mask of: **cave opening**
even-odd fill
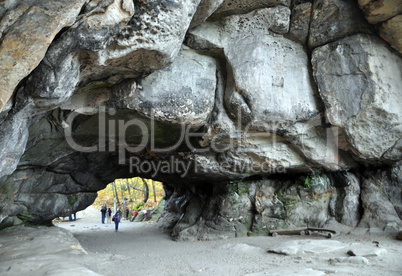
[[[132,222],[147,221],[157,221],[163,209],[164,201],[164,190],[163,183],[155,180],[138,177],[131,178],[119,178],[108,184],[105,189],[98,191],[96,199],[90,207],[100,210],[105,203],[107,208],[111,208],[112,214],[115,214],[118,209],[122,210],[123,218]],[[147,210],[147,217],[144,217],[144,211]],[[134,218],[135,211],[137,213]]]

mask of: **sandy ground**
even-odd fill
[[[124,220],[120,223],[119,231],[115,233],[114,224],[102,224],[99,210],[89,208],[77,214],[77,221],[72,222],[64,221],[54,224],[58,227],[39,227],[0,231],[0,275],[158,275],[312,275],[402,275],[402,242],[391,237],[361,230],[355,231],[350,234],[341,234],[330,239],[318,235],[306,236],[250,237],[213,241],[179,242],[172,241],[169,236],[161,232],[156,223],[131,222]],[[359,256],[351,257],[346,253],[350,250]],[[268,249],[284,253],[283,254],[267,253]],[[372,241],[379,241],[379,246]]]

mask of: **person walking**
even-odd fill
[[[115,224],[115,231],[118,231],[118,227],[121,219],[122,218],[120,209],[118,209],[116,213],[113,217],[113,220]]]
[[[111,222],[111,211],[112,213],[111,208],[108,208],[106,216],[107,218],[107,223],[110,224]]]
[[[106,204],[103,204],[101,210],[100,209],[102,216],[102,224],[104,224],[107,210]]]
[[[145,209],[143,210],[144,216],[144,220],[148,219],[147,218],[147,210]]]
[[[129,209],[127,206],[126,211],[126,220],[128,220],[129,213]]]

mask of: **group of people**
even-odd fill
[[[111,223],[111,219],[112,213],[111,209],[106,207],[106,204],[103,204],[101,210],[100,210],[102,214],[102,224],[106,223],[105,222],[105,218],[107,221],[107,223]]]
[[[107,208],[106,204],[103,204],[101,209],[100,211],[102,215],[102,224],[106,223],[105,222],[105,218],[107,221],[107,223],[111,223],[111,221],[114,221],[115,225],[115,231],[118,231],[119,224],[122,218],[122,213],[120,209],[117,209],[116,215],[115,213],[112,218],[112,213],[111,208]],[[132,221],[137,217],[138,213],[138,212],[136,209],[133,214],[133,216],[131,220]],[[127,208],[125,211],[126,219],[128,220],[129,213],[129,209]],[[146,220],[147,217],[147,210],[143,210],[144,216]]]
[[[114,214],[112,219],[112,213],[111,208],[107,208],[106,204],[103,204],[101,209],[100,211],[102,215],[102,224],[104,224],[106,219],[108,224],[110,224],[113,220],[115,224],[115,230],[118,231],[118,226],[122,218],[120,209],[118,209],[115,215]]]

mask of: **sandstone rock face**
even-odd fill
[[[353,152],[363,159],[374,160],[386,159],[397,160],[402,156],[398,142],[401,136],[401,123],[402,110],[396,102],[402,97],[402,62],[401,58],[388,49],[386,45],[375,37],[364,35],[356,35],[317,49],[313,53],[313,61],[314,74],[319,88],[320,94],[327,108],[327,117],[332,124],[345,129],[347,138]]]
[[[8,11],[10,12],[4,15],[3,22],[0,34],[3,37],[0,45],[0,85],[1,89],[0,102],[0,112],[14,92],[14,90],[21,80],[25,77],[40,63],[52,41],[62,28],[70,26],[74,23],[85,1],[81,0],[71,2],[71,1],[58,0],[50,2],[41,1],[32,6],[19,5],[15,10]]]
[[[402,54],[402,34],[401,36],[402,30],[402,15],[398,15],[387,21],[382,23],[380,27],[379,32],[380,36],[385,40],[390,43],[390,45],[400,53]]]
[[[358,0],[359,6],[364,12],[368,21],[373,24],[375,24],[387,20],[396,15],[402,13],[402,2],[399,0],[383,0],[379,1],[369,0]]]
[[[297,5],[294,6],[292,11],[292,15],[290,29],[289,33],[290,37],[303,44],[305,44],[308,36],[310,20],[311,16],[312,8],[312,4],[308,2],[309,3],[304,3]]]
[[[217,8],[225,1],[223,0],[202,0],[199,5],[195,14],[190,24],[190,28],[196,27],[197,26],[204,22]]]
[[[364,184],[361,192],[359,176],[349,173],[336,173],[328,176],[324,174],[283,180],[270,179],[259,181],[232,181],[229,185],[212,188],[201,185],[195,185],[191,192],[185,193],[180,185],[169,185],[165,187],[166,195],[165,212],[159,222],[160,227],[166,230],[172,230],[173,237],[178,240],[204,240],[252,235],[267,235],[270,230],[297,227],[324,227],[328,225],[334,225],[338,222],[355,228],[359,222],[361,227],[384,227],[390,223],[401,224],[401,220],[392,208],[389,200],[380,197],[386,196],[386,190],[396,184],[395,180],[380,178],[375,179],[377,192],[368,191],[369,187]],[[378,199],[376,203],[367,197],[373,196]],[[387,174],[383,171],[378,171],[378,176]],[[371,207],[365,206],[366,202],[371,202]],[[213,196],[204,196],[211,193]]]
[[[55,40],[49,49],[45,58],[28,80],[27,86],[30,94],[34,97],[36,106],[47,108],[62,104],[73,94],[77,87],[85,90],[92,89],[94,85],[110,86],[125,79],[137,77],[170,65],[180,50],[181,43],[195,11],[199,0],[189,1],[179,5],[173,3],[167,4],[148,3],[142,2],[135,13],[131,1],[116,1],[97,6],[83,17],[71,28],[61,35],[59,39]]]
[[[356,227],[361,219],[361,213],[362,207],[360,201],[360,185],[358,177],[350,173],[345,173],[345,175],[334,175],[334,182],[336,186],[337,192],[331,196],[330,209],[332,215],[340,222],[345,225],[352,227]]]
[[[291,2],[290,0],[269,0],[265,1],[257,0],[259,1],[247,0],[224,0],[220,7],[216,10],[212,18],[216,18],[233,14],[243,14],[253,10],[262,8],[271,7],[279,5],[283,5],[289,7]]]
[[[0,134],[0,145],[2,149],[0,156],[1,157],[0,166],[0,177],[7,175],[13,172],[17,167],[19,161],[24,152],[29,133],[27,126],[28,122],[27,118],[22,118],[19,116],[14,116],[2,124],[2,128]]]
[[[400,213],[398,214],[388,196],[387,191],[388,190],[395,185],[391,182],[385,182],[383,178],[379,172],[377,175],[364,179],[362,185],[362,189],[361,193],[362,203],[364,211],[363,216],[359,223],[359,227],[373,227],[384,228],[390,223],[396,223],[400,228],[401,224],[401,220]],[[400,183],[398,183],[397,188],[398,192],[400,192]],[[399,211],[400,209],[400,204],[396,203],[399,205]]]
[[[182,50],[172,65],[159,71],[153,73],[141,80],[141,88],[137,89],[134,94],[130,99],[129,107],[143,114],[147,117],[154,116],[155,120],[179,124],[189,125],[197,129],[206,123],[213,109],[216,85],[216,63],[213,58],[199,55],[192,51],[188,50]]]
[[[312,18],[311,19],[309,42],[308,40],[309,47],[314,48],[336,40],[353,34],[362,32],[364,33],[369,32],[369,27],[359,9],[354,1],[332,0],[320,0],[318,1],[314,1]]]
[[[225,132],[238,147],[235,151],[221,153],[218,162],[221,166],[230,171],[250,175],[261,173],[262,171],[288,169],[304,167],[305,159],[299,152],[294,150],[288,140],[277,135],[277,131],[282,131],[300,121],[308,120],[318,113],[313,89],[307,68],[307,55],[301,45],[283,37],[272,35],[267,29],[280,34],[288,32],[290,10],[285,7],[277,7],[257,10],[244,15],[234,15],[226,17],[218,23],[206,23],[190,31],[189,45],[197,49],[214,51],[223,48],[223,56],[227,61],[226,89],[223,93],[223,100],[231,118],[236,123]],[[244,138],[240,140],[230,129],[247,125]],[[231,144],[226,139],[226,144],[219,145],[227,148]],[[284,63],[288,58],[293,63]],[[221,118],[220,122],[227,119]],[[300,135],[300,131],[294,135]],[[222,125],[217,128],[222,129]]]
[[[225,53],[230,69],[230,82],[233,78],[233,83],[227,87],[225,94],[226,105],[231,113],[237,116],[241,110],[242,118],[265,122],[305,120],[317,114],[317,109],[307,68],[307,57],[301,46],[283,38],[273,38],[269,36],[263,37],[259,36],[238,41],[225,48]],[[292,63],[285,63],[284,60],[292,60]],[[239,49],[244,55],[238,54]],[[253,62],[248,61],[253,56]],[[270,103],[269,107],[265,103]]]
[[[399,51],[400,7],[392,1],[359,1],[360,7],[375,27],[366,22],[357,3],[352,1],[292,1],[206,0],[164,1],[98,0],[67,2],[60,0],[49,3],[43,0],[0,2],[0,77],[0,229],[15,225],[50,222],[54,217],[68,215],[91,204],[97,192],[115,179],[139,176],[164,181],[166,202],[158,223],[177,240],[213,239],[250,235],[266,235],[271,229],[308,226],[326,227],[379,227],[391,232],[399,227],[402,215],[401,198],[402,121],[400,104],[402,81],[402,64],[400,55],[379,38],[376,31]]]

